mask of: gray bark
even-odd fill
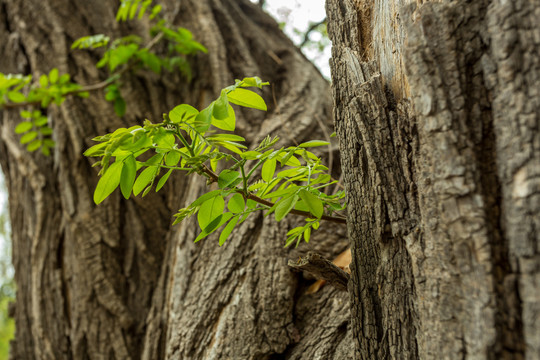
[[[137,123],[146,117],[155,120],[178,103],[205,106],[236,78],[257,75],[273,84],[264,94],[269,106],[268,114],[247,110],[238,113],[238,131],[252,144],[268,134],[281,135],[283,145],[323,136],[319,123],[331,123],[330,96],[327,83],[289,41],[274,22],[255,5],[245,1],[192,0],[179,2],[163,1],[169,21],[189,29],[209,49],[209,55],[198,55],[192,62],[193,78],[192,82],[175,75],[130,74],[125,80],[121,90],[128,104],[128,114],[118,119],[100,93],[86,99],[70,98],[61,106],[47,109],[57,144],[52,157],[26,152],[13,131],[20,118],[15,110],[3,110],[0,115],[0,163],[6,176],[13,233],[13,255],[17,288],[16,337],[11,346],[12,359],[316,359],[349,359],[352,346],[347,295],[328,286],[315,295],[303,295],[309,282],[289,269],[286,262],[314,249],[330,259],[346,247],[345,227],[324,225],[309,243],[293,250],[283,248],[286,231],[298,218],[277,223],[260,217],[247,221],[221,249],[214,236],[194,245],[197,225],[191,220],[171,228],[171,214],[206,190],[204,180],[176,175],[160,193],[125,201],[118,192],[97,207],[91,199],[98,172],[82,154],[94,136]],[[96,83],[107,75],[95,68],[95,53],[70,50],[71,42],[81,36],[103,32],[115,36],[132,33],[147,34],[147,24],[118,24],[114,21],[115,7],[108,1],[58,0],[45,2],[36,0],[0,0],[0,72],[32,74],[36,78],[56,66],[82,84]]]
[[[348,220],[353,258],[350,288],[352,317],[356,358],[363,359],[540,359],[540,252],[540,193],[540,57],[540,1],[371,1],[327,0],[329,34],[333,43],[331,63],[336,126],[342,154],[342,164],[350,209]]]

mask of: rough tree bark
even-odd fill
[[[193,81],[174,75],[139,74],[127,76],[121,90],[128,104],[127,116],[118,119],[100,93],[86,99],[70,98],[61,106],[47,109],[57,145],[51,158],[24,151],[12,129],[21,120],[14,109],[0,112],[0,161],[7,180],[13,235],[13,256],[17,282],[16,337],[11,346],[12,359],[345,359],[353,355],[347,294],[327,287],[314,295],[304,295],[306,280],[289,269],[286,262],[308,250],[307,245],[295,250],[282,249],[289,222],[276,223],[260,217],[247,221],[221,249],[214,237],[194,245],[197,226],[192,220],[171,228],[171,214],[204,190],[204,180],[178,175],[159,193],[126,201],[117,193],[97,207],[91,199],[98,172],[82,154],[92,137],[143,121],[145,117],[159,121],[161,114],[181,102],[203,107],[219,94],[221,88],[245,76],[257,75],[273,84],[264,94],[270,108],[267,114],[246,110],[238,114],[239,132],[253,144],[267,134],[281,135],[284,145],[323,135],[321,125],[331,122],[331,98],[327,83],[281,32],[274,21],[248,0],[162,1],[169,21],[188,28],[210,51],[192,61]],[[109,1],[63,0],[0,0],[0,72],[39,75],[57,67],[83,85],[97,82],[107,75],[95,68],[96,54],[70,50],[71,43],[80,36],[101,33],[117,36],[132,33],[147,34],[148,24],[118,24],[114,21],[116,6]],[[309,247],[330,258],[347,247],[344,227],[325,225],[314,237]]]
[[[540,131],[540,2],[523,0],[507,1],[485,1],[327,0],[329,32],[333,45],[331,64],[336,123],[349,206],[349,234],[352,244],[351,307],[356,359],[540,359]]]

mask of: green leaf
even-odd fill
[[[231,105],[227,104],[227,116],[222,120],[217,119],[214,113],[211,124],[217,128],[228,131],[234,131],[236,122],[235,114],[234,110]]]
[[[204,109],[196,116],[194,126],[197,131],[197,132],[202,133],[206,132],[209,128],[211,124],[212,120],[212,110],[213,106],[212,105]]]
[[[194,241],[195,242],[197,242],[202,239],[206,237],[215,231],[219,228],[232,217],[232,213],[224,213],[226,214],[221,214],[210,222]]]
[[[27,151],[32,152],[40,148],[42,144],[42,141],[40,140],[35,140],[28,144],[27,147]]]
[[[219,239],[219,246],[222,246],[225,242],[226,240],[234,229],[238,222],[239,218],[239,216],[234,216],[225,227],[221,233]]]
[[[42,88],[46,88],[47,87],[49,82],[48,79],[47,75],[43,74],[42,74],[39,79],[39,83]]]
[[[304,189],[303,189],[299,191],[299,196],[308,207],[310,211],[310,213],[320,219],[323,214],[324,210],[323,202],[310,192]]]
[[[141,8],[139,11],[138,18],[140,21],[144,15],[149,5],[151,4],[152,0],[146,0],[142,3]]]
[[[70,75],[68,74],[64,74],[60,76],[59,81],[60,84],[65,84],[69,83],[70,77]]]
[[[208,141],[231,141],[236,142],[241,141],[245,141],[245,138],[242,137],[234,134],[216,134],[214,135],[210,135],[206,137]]]
[[[219,120],[223,120],[227,118],[228,116],[228,108],[229,104],[228,103],[226,91],[222,90],[220,97],[214,102],[213,111],[212,113],[213,117]]]
[[[263,164],[261,172],[262,179],[267,182],[269,182],[272,180],[276,167],[276,159],[270,159],[272,160],[268,160]]]
[[[256,151],[247,151],[243,153],[242,152],[241,157],[245,159],[252,160],[258,159],[258,158],[261,154],[260,152]]]
[[[287,177],[289,178],[297,176],[305,173],[309,171],[304,167],[301,167],[297,168],[287,169],[279,172],[276,176],[279,178],[283,178]]]
[[[49,139],[45,138],[44,140],[43,138],[43,145],[49,147],[53,147],[57,144],[51,139]]]
[[[49,76],[49,80],[51,84],[56,84],[59,78],[59,72],[57,68],[54,68],[50,71]]]
[[[41,149],[42,154],[46,156],[49,156],[50,155],[50,151],[49,147],[45,146],[42,146]]]
[[[165,160],[165,164],[172,167],[176,166],[180,160],[181,156],[179,152],[174,150],[172,150],[166,155]]]
[[[304,238],[306,243],[309,243],[311,232],[311,227],[308,227],[304,232]]]
[[[242,80],[242,87],[255,87],[262,88],[263,85],[269,85],[269,82],[262,82],[262,80],[258,77],[247,77]]]
[[[25,101],[26,99],[25,95],[17,91],[9,91],[7,95],[9,100],[15,103],[21,103]]]
[[[214,220],[219,216],[223,214],[224,207],[225,205],[223,197],[220,194],[204,202],[201,206],[198,213],[198,222],[202,231]]]
[[[33,140],[37,137],[37,132],[35,131],[31,131],[26,133],[21,137],[20,142],[21,144],[25,144],[28,143]]]
[[[196,117],[199,113],[199,111],[193,107],[189,105],[185,104],[181,104],[172,109],[169,113],[169,119],[174,123],[179,123],[188,119],[192,117]]]
[[[240,155],[242,154],[242,150],[239,149],[246,149],[246,146],[241,144],[229,141],[225,141],[223,142],[218,142],[217,144],[235,153]]]
[[[150,20],[154,19],[161,11],[162,7],[161,5],[156,5],[152,8],[150,16]]]
[[[132,154],[124,160],[124,165],[122,169],[120,185],[121,191],[125,199],[129,199],[135,180],[136,173],[137,167],[135,158]],[[92,149],[91,147],[87,152]],[[87,156],[85,152],[86,157]]]
[[[44,126],[40,128],[40,133],[44,135],[50,135],[54,132],[53,131],[50,127],[46,126]]]
[[[120,182],[123,163],[121,162],[114,162],[105,172],[101,177],[95,189],[93,198],[95,203],[98,204],[102,202],[106,198],[117,188]]]
[[[290,230],[286,235],[288,236],[293,235],[297,235],[302,232],[303,228],[301,225],[300,227],[296,227]]]
[[[20,113],[21,117],[29,119],[30,118],[32,118],[32,113],[30,111],[22,110]],[[39,112],[38,113],[39,115]]]
[[[246,107],[248,107],[266,111],[267,107],[262,97],[254,92],[252,91],[240,88],[238,88],[233,90],[227,94],[229,102]]]
[[[294,207],[299,198],[299,196],[295,194],[295,195],[289,197],[281,200],[277,205],[275,209],[275,218],[278,222],[284,218]]]
[[[32,129],[33,125],[32,122],[25,121],[20,123],[15,127],[15,133],[19,134],[24,133]]]
[[[159,148],[172,150],[174,146],[176,140],[173,134],[169,132],[165,132],[160,135],[156,135],[153,139]]]
[[[305,142],[299,145],[298,147],[302,148],[315,147],[329,145],[330,143],[326,141],[318,140],[310,140],[312,141]]]
[[[122,97],[118,96],[114,101],[114,109],[116,114],[120,117],[124,116],[124,115],[126,111],[126,103],[124,99]]]
[[[141,172],[139,176],[137,178],[133,186],[133,194],[136,196],[147,187],[148,184],[153,181],[153,180],[157,174],[159,168],[156,166],[149,166]]]
[[[246,202],[246,206],[250,209],[252,210],[256,208],[258,203],[253,200],[249,199]]]
[[[161,62],[160,58],[153,53],[149,52],[147,49],[143,49],[137,53],[137,55],[141,60],[149,69],[158,74],[162,73],[161,72]]]
[[[205,194],[204,194],[194,201],[190,206],[191,207],[195,207],[200,205],[206,201],[221,194],[222,190],[214,190]]]
[[[279,190],[266,194],[262,195],[262,199],[281,197],[297,191],[298,187],[297,185],[292,185],[287,188],[286,188]]]
[[[164,185],[168,179],[171,174],[173,170],[174,169],[169,169],[169,170],[166,174],[161,177],[156,186],[156,192],[158,192]]]
[[[280,154],[277,156],[280,160],[281,166],[292,166],[296,167],[301,166],[301,164],[299,160],[294,156],[294,150],[290,150],[286,155],[282,154]]]
[[[133,55],[135,54],[138,49],[138,44],[130,44],[128,45],[121,45],[114,49],[110,50],[110,56],[109,63],[110,71],[114,71],[117,67],[128,62]]]
[[[43,116],[40,116],[34,120],[35,125],[39,127],[46,125],[48,122],[48,121],[47,117]]]
[[[236,180],[240,175],[240,173],[236,171],[226,169],[222,171],[219,175],[218,180],[218,186],[222,189],[228,187],[236,181]]]
[[[233,213],[240,213],[244,211],[245,207],[245,203],[244,199],[242,195],[238,193],[236,193],[229,199],[227,207]]]

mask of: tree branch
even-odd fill
[[[299,48],[301,48],[306,45],[306,44],[309,40],[309,36],[312,31],[313,31],[319,26],[325,23],[327,19],[326,16],[325,18],[318,22],[311,24],[304,34],[304,38],[302,42],[299,46]]]
[[[274,203],[263,199],[251,193],[248,193],[247,198],[252,200],[256,202],[270,207],[274,206]],[[346,218],[337,216],[322,215],[321,218],[323,220],[339,223],[346,224],[347,222]],[[209,176],[212,182],[218,182],[218,175],[211,170],[203,164],[201,168],[203,172]],[[309,212],[300,210],[292,209],[290,213],[308,218],[313,218],[313,215]],[[244,195],[244,191],[240,189],[237,189],[239,193]]]
[[[309,252],[305,257],[301,258],[296,262],[289,260],[287,265],[295,269],[301,271],[306,271],[312,274],[319,279],[325,280],[326,281],[337,289],[343,291],[347,291],[349,287],[347,287],[350,275],[327,259],[316,253],[312,252]]]

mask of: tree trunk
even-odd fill
[[[126,201],[117,192],[97,207],[91,197],[98,179],[96,170],[82,154],[94,136],[139,123],[146,117],[158,122],[162,114],[181,102],[204,107],[236,78],[257,75],[273,84],[263,95],[270,106],[267,114],[248,109],[237,113],[239,133],[252,145],[268,134],[281,135],[283,145],[323,136],[331,120],[329,85],[260,8],[246,0],[162,1],[167,18],[173,23],[188,28],[209,50],[208,55],[199,55],[191,61],[193,76],[191,82],[177,75],[129,74],[120,89],[128,104],[127,116],[119,119],[100,94],[92,94],[89,99],[68,98],[63,105],[46,109],[57,145],[51,157],[25,151],[13,129],[20,119],[16,110],[2,110],[0,124],[0,161],[7,180],[13,235],[13,256],[17,286],[16,337],[11,346],[11,359],[350,359],[352,343],[347,294],[328,287],[313,295],[305,295],[307,281],[287,268],[287,260],[314,249],[330,258],[347,247],[345,227],[323,225],[310,243],[291,250],[283,248],[285,235],[297,219],[277,223],[257,216],[243,224],[221,249],[214,236],[194,245],[197,226],[193,220],[171,227],[172,214],[205,190],[205,180],[176,174],[162,191]],[[55,66],[83,85],[102,81],[107,74],[95,67],[98,57],[92,52],[70,50],[71,43],[80,36],[101,33],[119,36],[132,33],[147,34],[148,23],[116,24],[115,7],[108,1],[63,0],[0,0],[0,72],[32,74],[35,79]]]
[[[507,1],[475,1],[327,0],[329,32],[333,45],[331,65],[336,125],[349,204],[348,228],[353,257],[350,295],[356,359],[540,359],[540,353],[540,100],[540,2],[523,0]]]

